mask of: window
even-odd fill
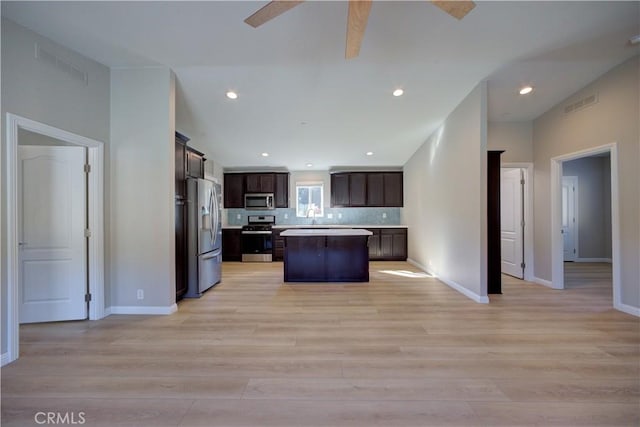
[[[296,184],[296,217],[324,217],[323,206],[323,183],[319,182],[300,182]]]

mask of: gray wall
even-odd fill
[[[573,160],[563,163],[563,176],[576,176],[578,180],[577,198],[578,202],[577,222],[578,230],[578,258],[598,258],[611,259],[611,209],[610,176],[610,156],[604,157],[591,157]]]
[[[468,95],[447,118],[443,124],[416,152],[404,166],[404,186],[405,200],[402,212],[402,223],[408,226],[411,234],[408,244],[408,257],[447,282],[455,284],[474,299],[481,300],[487,296],[486,273],[487,252],[486,247],[486,153],[487,149],[486,122],[486,83],[482,82]]]
[[[640,180],[640,140],[639,121],[640,80],[639,76],[640,60],[638,55],[611,70],[534,121],[533,134],[534,160],[534,222],[535,236],[534,240],[535,276],[545,280],[551,280],[551,241],[550,158],[568,154],[614,142],[618,144],[619,202],[621,285],[621,303],[637,308],[640,307],[640,230],[639,222],[640,214],[639,186]],[[598,103],[568,115],[564,115],[564,106],[596,92],[598,95]]]
[[[174,143],[175,121],[174,117],[175,93],[173,73],[166,67],[137,69],[113,69],[111,75],[111,165],[114,171],[111,176],[110,218],[114,225],[111,230],[110,242],[112,307],[150,307],[167,308],[175,303],[174,187],[175,183]],[[144,300],[137,300],[137,289],[144,290]]]
[[[110,108],[110,70],[106,67],[72,51],[6,19],[2,19],[2,63],[1,67],[2,107],[2,147],[6,147],[5,134],[6,125],[5,120],[8,112],[107,143],[110,138],[109,112]],[[2,197],[2,247],[1,289],[2,293],[1,346],[3,354],[7,351],[7,314],[6,237],[7,233],[6,214],[7,205],[6,197]],[[36,42],[78,68],[88,73],[88,84],[75,80],[64,72],[35,58],[35,46]],[[5,160],[3,156],[2,161],[2,193],[6,194]],[[109,171],[107,155],[105,170],[107,181]],[[108,200],[108,186],[106,190],[105,200]],[[106,292],[108,305],[109,288]],[[105,220],[108,225],[108,211]],[[107,287],[109,282],[106,277]]]
[[[533,121],[527,121],[525,122],[489,122],[487,133],[487,150],[505,150],[501,157],[501,163],[529,162],[533,162]]]

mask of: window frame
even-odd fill
[[[299,215],[299,190],[301,187],[305,187],[309,188],[314,187],[320,187],[320,204],[319,208],[320,212],[314,215],[315,218],[324,217],[324,181],[301,181],[295,183],[296,211],[296,218],[308,218],[307,214],[303,215]],[[308,192],[311,194],[311,191]]]

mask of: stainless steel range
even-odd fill
[[[250,215],[248,218],[248,225],[242,226],[242,262],[272,262],[273,241],[272,236],[272,227],[275,223],[275,215]]]

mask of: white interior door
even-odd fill
[[[501,168],[501,201],[501,251],[502,263],[501,272],[523,279],[523,266],[524,262],[523,257],[524,232],[523,225],[523,200],[522,171],[518,168]]]
[[[84,235],[86,220],[86,182],[84,170],[86,148],[66,146],[20,146],[18,162],[18,208],[20,249],[19,254],[19,311],[20,323],[27,323],[87,319],[87,306],[85,295],[87,291],[86,256],[86,239]]]
[[[576,198],[577,176],[562,176],[562,212],[561,231],[563,235],[564,261],[575,261],[577,254],[577,248],[576,239],[577,235],[576,220]]]

